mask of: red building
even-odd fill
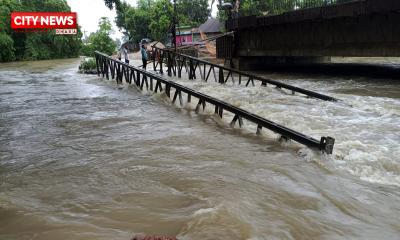
[[[203,34],[203,38],[204,37],[208,38],[219,34],[222,32],[223,25],[221,22],[214,18],[209,18],[208,20],[197,28],[193,28],[189,26],[182,26],[177,28],[176,42],[178,46],[181,45],[196,44],[200,41],[202,40],[201,34]]]

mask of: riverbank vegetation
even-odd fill
[[[102,52],[106,54],[111,55],[115,52],[117,46],[116,42],[109,36],[112,34],[112,25],[108,18],[104,17],[102,17],[99,22],[99,26],[97,31],[95,33],[91,33],[85,43],[82,47],[81,54],[85,56],[89,56],[93,57],[96,50]]]
[[[90,58],[83,58],[79,66],[79,71],[80,73],[89,74],[97,74],[97,69],[96,60],[92,57],[88,57]]]
[[[0,62],[19,60],[38,60],[60,58],[78,57],[82,42],[81,40],[82,34],[79,28],[77,35],[56,35],[54,30],[50,30],[46,32],[16,32],[11,29],[10,22],[10,16],[11,12],[15,11],[30,12],[34,11],[57,12],[70,12],[71,10],[65,0],[53,0],[49,1],[35,0],[0,0],[0,46],[1,50],[0,55]]]
[[[91,33],[83,45],[81,51],[81,55],[89,57],[88,58],[84,58],[81,62],[79,66],[79,72],[87,74],[97,74],[96,66],[96,62],[94,56],[95,51],[99,51],[108,55],[112,55],[116,50],[117,46],[116,42],[109,36],[112,34],[112,27],[111,23],[108,18],[102,17],[99,22],[99,28],[95,33]]]
[[[165,42],[172,26],[173,18],[173,6],[170,0],[138,0],[136,6],[132,6],[124,1],[118,0],[104,0],[107,7],[111,9],[115,9],[117,13],[116,21],[116,25],[122,30],[124,34],[129,40],[137,43],[144,38],[150,38],[157,41]],[[210,9],[208,4],[208,0],[177,0],[177,5],[178,21],[181,26],[186,25],[195,27],[205,22],[210,15]]]

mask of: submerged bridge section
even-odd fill
[[[339,101],[336,98],[305,89],[294,86],[270,79],[259,76],[246,72],[222,66],[168,49],[162,49],[153,46],[152,50],[153,54],[153,70],[162,73],[166,70],[169,76],[177,76],[181,78],[183,74],[187,74],[189,80],[193,80],[198,78],[206,82],[210,80],[210,79],[221,84],[224,84],[231,80],[233,84],[243,85],[247,87],[251,84],[253,87],[257,83],[264,87],[269,85],[279,89],[283,89],[294,95],[295,93],[318,99],[328,101]],[[165,70],[163,65],[167,65]]]
[[[234,58],[235,67],[242,69],[250,69],[259,68],[266,64],[293,63],[304,63],[315,61],[324,60],[324,57],[337,56],[372,57],[400,57],[400,0],[355,0],[353,1],[339,1],[335,4],[318,7],[301,9],[280,14],[265,16],[253,16],[230,19],[226,23],[227,31],[234,31],[234,37],[227,36],[217,40],[217,55],[221,58]]]
[[[118,83],[122,83],[124,79],[128,84],[135,84],[139,89],[157,92],[164,92],[171,99],[173,104],[178,100],[181,106],[183,106],[183,97],[184,95],[189,103],[193,100],[197,98],[197,105],[195,111],[198,112],[205,109],[207,104],[213,106],[217,115],[222,119],[227,112],[234,116],[231,122],[232,128],[238,122],[240,127],[242,127],[244,119],[256,125],[258,133],[264,128],[268,129],[280,135],[284,138],[293,140],[308,147],[322,151],[328,154],[332,154],[334,144],[335,140],[330,137],[322,137],[318,140],[296,131],[285,127],[281,125],[237,107],[202,93],[168,80],[160,76],[119,61],[99,52],[95,52],[96,62],[98,75],[110,79],[115,79]]]

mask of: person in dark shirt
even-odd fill
[[[141,45],[141,51],[140,49],[142,57],[143,69],[147,70],[146,69],[148,59],[148,55],[144,44]]]

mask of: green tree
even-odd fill
[[[139,4],[140,7],[134,8],[129,5],[125,3],[121,4],[117,10],[116,25],[121,29],[122,29],[125,36],[128,36],[128,39],[138,43],[142,39],[150,36],[150,31],[149,26],[151,22],[151,17],[149,13],[150,11],[147,4]]]
[[[77,35],[56,35],[54,31],[49,31],[46,33],[25,33],[25,44],[24,48],[23,59],[32,60],[37,60],[59,58],[77,57],[79,55],[79,51],[81,47],[81,40],[82,34],[79,27]],[[64,0],[21,0],[24,11],[66,12],[70,12],[71,10],[66,1]],[[19,37],[23,38],[20,34]]]
[[[121,1],[117,0],[104,0],[105,4],[109,9],[113,9],[115,5],[117,5],[121,3]]]
[[[157,0],[151,9],[150,14],[151,18],[151,22],[149,26],[151,34],[151,37],[155,40],[160,41],[164,41],[166,40],[168,35],[168,31],[170,28],[173,18],[173,5],[167,0]]]
[[[208,0],[178,0],[177,3],[177,10],[179,18],[179,24],[182,25],[198,26],[205,22],[207,20],[211,13],[211,9],[210,9],[208,4]]]
[[[138,0],[136,8],[124,2],[117,0],[104,0],[106,5],[111,8],[115,8],[117,12],[117,16],[115,20],[117,25],[130,40],[137,42],[144,38],[151,38],[155,40],[164,41],[167,39],[170,28],[172,24],[174,14],[172,2],[171,0]],[[197,26],[206,21],[210,14],[210,10],[208,6],[208,0],[177,0],[177,11],[179,23],[181,25],[186,25]]]
[[[82,53],[87,56],[94,56],[94,53],[96,50],[104,53],[109,55],[113,54],[116,49],[116,44],[110,36],[111,33],[112,35],[112,26],[108,18],[104,17],[102,17],[99,21],[99,29],[94,33],[93,33],[89,36],[87,45],[82,49]]]
[[[21,10],[21,5],[19,1],[13,0],[0,0],[0,50],[1,48],[0,55],[0,62],[11,61],[15,60],[15,52],[14,41],[12,35],[13,33],[11,29],[10,16],[11,12]]]
[[[151,9],[154,4],[156,0],[138,0],[137,3],[137,8],[139,9],[146,10],[144,11]]]
[[[13,44],[14,46],[14,42],[13,40],[10,36],[3,32],[4,33],[0,33],[0,50],[1,48],[0,55],[0,62],[4,62],[11,61],[15,60],[15,53],[14,55],[15,50]]]

